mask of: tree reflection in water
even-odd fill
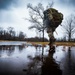
[[[48,55],[44,55],[43,51],[44,52],[42,49],[42,53],[42,54],[34,57],[28,56],[28,58],[32,61],[28,64],[28,68],[26,69],[24,69],[22,70],[26,72],[26,75],[62,75],[62,72],[57,64],[56,64],[54,59],[53,58],[53,54],[55,53],[55,49],[54,51],[50,51],[49,50]],[[41,48],[43,49],[45,48]]]
[[[54,59],[53,60],[53,55],[55,52],[55,50],[50,51],[49,49],[49,53],[48,56],[46,56],[42,66],[42,71],[41,75],[62,75],[62,72],[59,67],[58,64],[57,65]]]
[[[0,52],[1,50],[0,54],[2,52],[4,52],[8,55],[6,56],[11,56],[13,53],[15,49],[15,46],[13,45],[4,45],[0,46]]]
[[[18,46],[14,45],[0,45],[0,58],[2,55],[2,53],[4,53],[8,56],[12,56],[15,50],[15,47],[18,47],[19,48],[19,52],[21,52],[24,48],[25,50],[25,46],[21,45],[16,45]],[[4,54],[3,55],[4,57]]]
[[[22,50],[26,48],[26,46],[24,45],[18,45],[19,51],[20,52],[24,51]]]

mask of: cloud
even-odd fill
[[[40,0],[42,1],[38,0],[39,1],[31,0],[26,1],[28,0],[0,0],[0,9],[9,9],[13,6],[20,6],[21,4],[21,6],[27,3],[32,3],[39,2],[43,2],[44,1],[45,3],[45,0]],[[64,5],[75,6],[75,0],[54,0],[55,4],[57,2],[62,5]],[[46,1],[49,2],[48,0]]]
[[[38,1],[32,0],[27,0],[29,1],[25,0],[0,0],[0,11],[2,9],[6,10],[4,9],[11,9],[11,7],[21,7],[27,5],[27,3],[31,3],[36,4],[34,3],[41,1],[39,0]]]
[[[0,9],[9,9],[12,5],[16,5],[16,4],[18,0],[0,0]]]
[[[75,0],[69,0],[69,4],[70,2],[74,7],[75,5]]]
[[[71,6],[75,6],[75,0],[58,0],[61,4],[65,4]]]

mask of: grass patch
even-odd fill
[[[54,45],[61,46],[75,46],[75,42],[55,42]],[[47,45],[50,43],[48,42],[29,42],[28,43],[34,44],[37,45],[35,44]]]
[[[55,42],[54,45],[61,46],[75,46],[75,42],[74,41],[72,42]],[[50,43],[48,42],[28,42],[26,43],[31,43],[33,45],[41,44],[42,45],[48,45]],[[12,41],[5,40],[6,42],[10,42]],[[4,41],[4,40],[0,40],[0,42]]]
[[[30,43],[33,45],[34,43],[35,45],[39,44],[44,45],[48,45],[49,42],[27,42]]]
[[[60,46],[58,45],[63,46],[75,46],[75,42],[55,42],[55,45]]]

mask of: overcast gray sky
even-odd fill
[[[53,7],[55,8],[60,12],[64,14],[64,18],[73,13],[74,13],[75,9],[75,0],[0,0],[0,27],[4,27],[2,28],[6,29],[11,26],[12,27],[14,27],[15,31],[22,31],[27,34],[28,37],[35,37],[36,35],[35,31],[33,30],[28,30],[28,28],[31,24],[31,23],[25,20],[24,19],[24,18],[28,18],[29,16],[27,6],[28,3],[30,3],[34,5],[38,4],[40,1],[45,7],[48,3],[49,2],[54,1],[54,6]],[[62,36],[63,30],[62,32],[60,25],[56,30],[58,33],[58,35],[55,34],[55,37],[59,38],[57,37],[62,37],[63,35]],[[46,33],[45,32],[45,37],[48,37]]]

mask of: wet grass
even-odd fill
[[[66,46],[75,46],[75,42],[55,42],[55,45],[60,46],[58,45],[63,46],[61,45]]]
[[[33,45],[41,44],[42,45],[48,45],[50,43],[48,42],[27,42],[30,43]]]
[[[75,42],[55,42],[54,45],[61,46],[75,46]],[[49,44],[49,42],[28,42],[26,43],[31,43],[32,45],[36,45],[41,44],[39,45],[45,46]],[[13,42],[11,41],[5,40],[6,43],[7,42]],[[4,40],[0,40],[0,42],[4,41]]]
[[[75,46],[75,42],[55,42],[54,45],[61,46]],[[50,43],[48,42],[27,42],[30,43],[33,45],[38,45],[39,44],[44,45],[48,45]]]

